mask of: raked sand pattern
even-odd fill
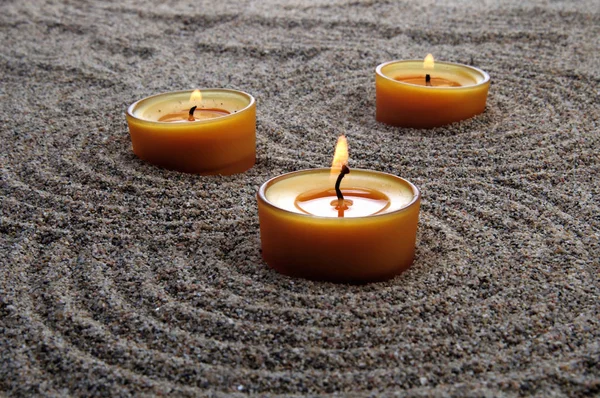
[[[600,105],[600,11],[597,0],[579,1],[370,1],[283,1],[193,2],[5,0],[0,5],[1,230],[0,283],[0,390],[11,396],[273,396],[311,396],[315,395],[437,397],[593,396],[600,394]],[[423,195],[415,264],[409,271],[387,282],[358,286],[321,283],[284,277],[270,270],[261,258],[256,193],[262,182],[281,173],[330,164],[336,137],[347,133],[352,167],[379,170],[403,176],[418,185]],[[246,173],[227,177],[190,175],[164,170],[140,161],[132,152],[123,112],[131,102],[152,94],[198,87],[224,87],[245,90],[257,97],[257,165]],[[431,130],[393,128],[375,122],[374,67],[388,60],[421,58],[430,51],[440,60],[471,64],[486,70],[493,78],[486,112],[474,119]]]

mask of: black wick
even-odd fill
[[[189,111],[189,115],[188,120],[190,121],[194,121],[195,119],[193,115],[197,107],[198,106],[194,106],[192,107],[191,107]]]
[[[342,180],[345,175],[350,173],[350,169],[345,165],[343,165],[340,173],[338,177],[335,185],[335,189],[338,200],[340,201],[340,206],[343,202],[344,198],[342,193],[340,189],[340,184]]]
[[[430,74],[426,74],[425,81],[426,82],[426,86],[431,86],[431,78]]]

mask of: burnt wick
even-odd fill
[[[195,121],[194,115],[195,109],[196,111],[197,106],[194,106],[190,108],[189,112],[188,121]]]
[[[350,173],[350,169],[345,165],[343,165],[340,173],[336,181],[335,188],[336,193],[338,200],[338,205],[339,207],[343,207],[344,203],[344,198],[342,193],[340,189],[340,184],[342,180],[345,175]]]
[[[431,86],[431,78],[430,74],[426,74],[425,78],[426,86]]]

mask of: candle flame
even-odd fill
[[[199,89],[195,89],[191,94],[189,101],[192,102],[198,102],[202,101],[202,95]]]
[[[434,69],[434,58],[432,54],[429,54],[425,57],[423,65],[424,69]]]
[[[341,171],[343,165],[347,165],[349,155],[348,154],[348,146],[346,136],[342,135],[338,138],[334,154],[334,156],[331,168],[331,174],[339,174]]]

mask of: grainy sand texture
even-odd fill
[[[566,1],[525,0],[375,1],[364,0],[118,1],[3,0],[0,4],[1,235],[0,244],[0,391],[10,396],[317,396],[337,393],[342,396],[455,397],[579,397],[600,395],[600,133],[600,9],[598,0]],[[423,197],[414,267],[387,282],[362,285],[331,284],[288,278],[270,270],[261,257],[256,193],[261,183],[284,172],[329,166],[338,134],[348,134],[351,167],[378,170],[406,177],[421,189]],[[165,170],[139,160],[133,153],[124,114],[128,105],[148,95],[198,87],[226,87],[250,92],[257,100],[257,163],[249,172],[231,176],[200,176]],[[470,120],[429,130],[389,127],[375,121],[374,67],[392,59],[420,59],[430,52],[439,60],[471,64],[488,72],[492,80],[486,112]]]

